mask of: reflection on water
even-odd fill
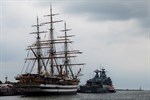
[[[115,93],[111,93],[95,94],[87,94],[79,93],[76,95],[60,95],[46,96],[42,96],[30,97],[14,96],[8,96],[0,97],[0,100],[150,100],[150,91],[118,91]]]

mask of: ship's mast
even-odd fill
[[[27,50],[31,50],[33,53],[35,57],[35,62],[37,59],[37,66],[38,68],[37,73],[40,75],[42,71],[41,72],[42,68],[43,65],[46,72],[46,67],[44,62],[42,58],[41,47],[40,39],[41,41],[40,37],[40,33],[46,33],[46,31],[40,31],[39,27],[43,25],[40,25],[39,23],[39,19],[37,15],[37,24],[36,25],[32,25],[32,27],[36,27],[37,29],[37,31],[35,32],[29,33],[32,34],[36,34],[37,35],[36,40],[35,46],[37,47],[31,46],[29,46]],[[32,50],[34,49],[37,51]]]
[[[49,24],[50,26],[49,32],[50,38],[50,44],[49,42],[50,46],[50,52],[49,50],[50,54],[49,56],[50,60],[50,76],[52,76],[53,78],[54,74],[54,63],[56,63],[55,55],[56,51],[55,45],[53,44],[55,44],[54,40],[55,42],[54,35],[53,29],[54,31],[53,25],[54,23],[61,22],[61,20],[59,21],[53,21],[53,16],[57,15],[59,14],[53,14],[52,11],[52,7],[50,4],[50,15],[46,15],[43,17],[49,17],[50,22],[43,23],[45,24]],[[56,66],[59,73],[59,69],[57,65]]]
[[[63,32],[64,32],[64,36],[60,36],[59,38],[64,38],[65,42],[64,40],[64,65],[63,65],[65,68],[65,73],[64,73],[67,78],[69,73],[67,72],[70,72],[72,77],[73,78],[77,78],[81,70],[80,68],[76,76],[74,74],[72,70],[71,66],[78,65],[85,65],[83,64],[71,64],[70,59],[72,57],[77,57],[75,56],[69,56],[69,54],[78,54],[82,53],[77,50],[68,50],[68,43],[72,43],[72,41],[68,41],[70,40],[67,38],[75,36],[73,35],[67,35],[67,31],[70,31],[72,29],[67,29],[66,25],[66,21],[64,24],[64,30],[60,30]]]
[[[39,21],[37,16],[37,43],[36,41],[37,47],[37,53],[36,51],[37,55],[38,69],[38,74],[42,73],[41,72],[41,61],[40,63],[41,55],[41,50],[40,52],[41,49],[40,42],[39,29]]]
[[[54,55],[54,46],[53,39],[54,41],[53,29],[53,25],[52,21],[53,23],[52,11],[52,7],[50,5],[50,41],[51,39],[50,48],[50,58],[51,62],[50,65],[51,69],[50,73],[51,71],[51,76],[55,75],[54,74],[54,69],[53,67],[54,63],[53,65],[54,61],[53,63]]]
[[[68,49],[67,40],[67,35],[66,22],[64,23],[65,33],[65,40],[64,45],[65,57],[65,62],[64,66],[65,64],[66,75],[67,77],[68,71],[67,66],[69,62],[68,55],[67,57],[68,52],[67,54]]]
[[[65,75],[68,76],[68,67],[69,63],[68,52],[68,44],[67,39],[68,41],[67,36],[67,31],[70,31],[72,29],[67,29],[66,26],[66,21],[64,24],[64,30],[61,31],[64,31],[65,35],[64,36],[65,41],[64,44],[64,51],[65,59],[64,63],[65,69]],[[72,75],[74,74],[72,73],[71,71]]]

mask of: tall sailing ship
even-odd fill
[[[52,12],[52,8],[50,5],[50,14],[48,15],[43,16],[45,17],[49,17],[49,21],[44,23],[39,24],[39,20],[37,16],[37,24],[32,27],[36,27],[37,31],[30,34],[35,34],[36,36],[36,42],[31,45],[27,47],[27,51],[29,52],[27,57],[25,60],[25,65],[27,65],[25,72],[17,76],[16,79],[17,80],[19,85],[22,90],[24,95],[37,95],[62,94],[75,94],[77,91],[77,87],[79,83],[80,82],[79,77],[81,70],[82,69],[78,67],[78,72],[76,69],[76,73],[74,72],[73,67],[74,66],[85,65],[82,63],[73,63],[73,58],[77,57],[77,54],[83,53],[78,50],[70,50],[69,48],[69,44],[73,42],[69,39],[75,35],[68,35],[67,32],[71,30],[66,28],[66,23],[64,23],[64,28],[65,29],[61,30],[64,34],[64,35],[57,37],[55,36],[54,29],[54,23],[61,22],[61,20],[59,21],[55,21],[54,22],[53,17],[59,14],[53,14]],[[47,24],[50,27],[48,32],[44,31],[40,31],[40,27]],[[42,33],[47,34],[48,34],[48,39],[42,39],[41,37]],[[33,71],[36,69],[36,72]]]

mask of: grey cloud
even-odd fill
[[[135,19],[136,20],[139,22],[139,28],[140,28],[144,31],[142,32],[131,33],[129,31],[128,35],[130,33],[130,35],[135,36],[142,36],[147,37],[148,32],[148,28],[150,28],[150,15],[150,9],[148,6],[150,3],[148,0],[147,1],[145,0],[141,1],[135,0],[130,1],[126,0],[127,1],[119,0],[99,0],[100,1],[96,0],[92,1],[88,0],[83,0],[80,2],[71,2],[67,4],[69,5],[64,7],[64,11],[69,12],[67,13],[73,14],[79,16],[81,15],[82,16],[86,18],[87,18],[88,21],[123,21]]]
[[[142,26],[148,26],[148,21],[149,23],[148,16],[149,18],[148,14],[150,13],[148,10],[148,3],[150,3],[150,2],[146,1],[139,1],[135,0],[129,1],[116,0],[118,1],[111,0],[103,1],[105,0],[96,1],[84,0],[86,1],[78,2],[72,2],[68,3],[68,6],[65,6],[65,11],[72,14],[76,14],[85,16],[90,20],[96,20],[94,21],[103,20],[103,21],[110,20],[121,20],[138,19],[141,23],[142,21]]]
[[[113,0],[78,0],[74,1],[70,0],[58,0],[51,2],[53,4],[58,4],[61,6],[63,6],[64,11],[68,13],[82,16],[86,18],[90,21],[106,21],[110,20],[111,21],[120,20],[124,20],[137,19],[141,24],[141,26],[145,27],[149,27],[150,20],[148,19],[150,14],[150,8],[147,6],[150,4],[149,0]],[[49,1],[50,0],[46,0],[43,2],[38,2],[35,4],[41,7],[48,7],[50,3],[48,3]]]

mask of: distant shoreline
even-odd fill
[[[146,90],[138,89],[116,89],[116,91],[144,91]]]

